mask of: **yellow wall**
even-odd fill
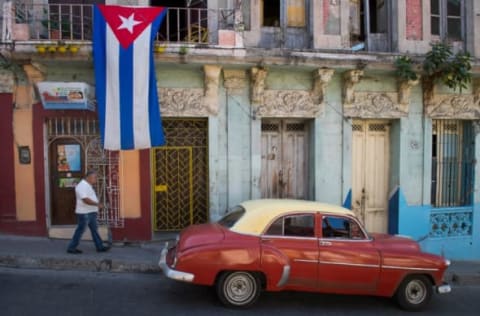
[[[32,221],[36,219],[36,215],[34,175],[34,155],[33,150],[32,111],[31,109],[15,109],[13,115],[14,146],[15,160],[15,184],[16,200],[17,220],[22,221]],[[29,146],[31,155],[31,164],[19,164],[17,144],[19,146]]]
[[[140,173],[139,150],[132,151],[120,151],[120,158],[119,166],[120,170],[120,208],[121,214],[126,218],[139,218],[141,215],[140,190]]]

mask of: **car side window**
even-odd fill
[[[355,239],[365,239],[365,236],[358,223],[351,219],[347,218],[332,216],[325,216],[322,221],[322,237],[325,238]]]
[[[273,222],[266,232],[266,235],[284,236],[315,237],[314,226],[314,222],[315,222],[313,214],[301,214],[299,215],[290,215],[279,218]]]

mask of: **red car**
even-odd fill
[[[262,290],[271,291],[281,291],[286,290],[393,297],[401,307],[407,310],[419,310],[426,306],[435,290],[439,293],[451,292],[450,286],[443,282],[443,275],[450,262],[442,257],[422,252],[417,242],[409,238],[384,234],[367,234],[352,211],[336,206],[314,202],[293,200],[257,200],[245,202],[234,208],[224,217],[216,223],[190,226],[181,232],[175,245],[163,249],[159,264],[166,276],[172,279],[202,285],[215,286],[218,297],[226,306],[245,307],[252,305],[258,298]]]

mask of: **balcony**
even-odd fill
[[[2,26],[2,33],[1,44],[35,44],[47,42],[72,42],[89,45],[92,39],[93,28],[93,5],[77,4],[34,4],[19,2],[4,4],[0,16]],[[200,44],[213,44],[212,30],[208,30],[208,9],[202,8],[169,8],[164,21],[157,35],[158,43]]]

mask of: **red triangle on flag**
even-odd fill
[[[127,49],[135,40],[163,11],[165,7],[132,7],[109,5],[98,5],[98,7],[103,16],[123,48]]]

